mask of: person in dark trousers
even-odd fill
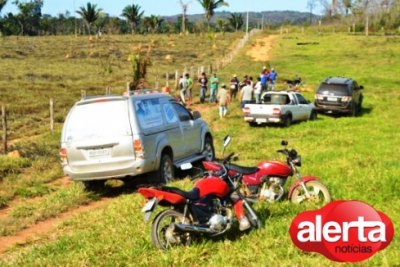
[[[239,86],[240,81],[238,79],[236,74],[235,73],[230,81],[230,98],[232,102],[235,99],[238,92]]]
[[[208,80],[205,73],[203,72],[199,80],[200,88],[200,103],[204,103],[205,101],[207,89]]]

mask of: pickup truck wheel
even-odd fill
[[[310,115],[310,119],[309,120],[313,121],[317,119],[317,112],[314,110],[313,109]]]
[[[291,114],[289,114],[285,116],[284,123],[283,122],[284,127],[288,127],[290,126],[292,122],[292,118]]]
[[[165,184],[171,181],[174,177],[174,166],[170,156],[167,154],[163,154],[161,158],[159,169],[157,172],[158,180],[159,182]]]
[[[204,159],[207,161],[213,161],[215,158],[215,152],[212,140],[210,137],[206,137],[205,139],[204,150],[203,149]]]

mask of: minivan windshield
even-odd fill
[[[348,96],[350,93],[348,88],[347,85],[343,84],[323,84],[319,87],[318,92],[318,94],[323,94],[321,95],[327,94],[325,95],[332,94],[339,96]]]
[[[67,139],[74,139],[74,140],[83,138],[122,135],[130,135],[131,132],[130,127],[127,101],[121,100],[114,100],[110,101],[101,101],[78,105],[72,110],[67,122],[66,135]]]

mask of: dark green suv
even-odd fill
[[[350,78],[340,77],[329,77],[322,82],[316,91],[314,104],[317,111],[324,113],[338,113],[347,114],[351,116],[356,116],[361,110],[362,106],[363,94],[362,95],[363,86],[359,86],[356,81]]]

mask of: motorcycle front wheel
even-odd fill
[[[320,182],[315,180],[312,180],[305,183],[306,188],[310,195],[310,198],[307,198],[304,189],[301,184],[299,185],[294,189],[292,194],[290,198],[291,202],[295,204],[299,204],[307,202],[308,203],[313,203],[318,205],[322,205],[330,202],[331,201],[331,197],[327,187]]]
[[[169,209],[161,212],[156,216],[154,220],[152,225],[151,236],[153,244],[160,249],[167,250],[172,247],[180,245],[189,245],[191,241],[191,237],[189,233],[180,232],[175,229],[175,224],[182,223],[183,214],[175,210]],[[189,224],[190,220],[186,218],[184,222]]]

